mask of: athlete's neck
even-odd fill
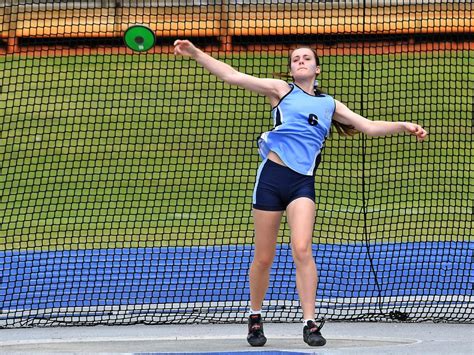
[[[310,81],[302,81],[294,82],[296,85],[308,94],[310,95],[314,95],[314,80]]]

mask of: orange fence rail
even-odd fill
[[[7,52],[14,52],[20,39],[43,38],[100,38],[121,37],[128,26],[138,23],[145,24],[151,27],[158,37],[217,37],[225,49],[231,49],[233,36],[301,35],[334,34],[417,34],[428,33],[474,33],[473,5],[469,3],[460,3],[413,5],[393,5],[366,7],[341,7],[325,4],[299,4],[189,6],[179,7],[97,8],[85,9],[48,9],[30,6],[14,6],[0,9],[0,38],[7,41]]]

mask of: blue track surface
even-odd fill
[[[252,253],[252,246],[220,246],[216,247],[174,247],[152,248],[102,249],[63,251],[9,251],[0,253],[1,282],[0,287],[0,308],[5,310],[62,307],[76,307],[183,302],[248,301],[247,275]],[[313,247],[320,276],[318,298],[341,297],[378,297],[421,295],[472,295],[473,282],[472,261],[474,242],[431,242],[427,243],[397,243],[368,245],[382,293],[379,293],[369,260],[366,246],[361,244],[349,245],[320,244]],[[293,263],[289,245],[280,245],[277,251],[268,298],[274,300],[296,300]]]

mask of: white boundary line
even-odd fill
[[[242,340],[242,335],[208,336],[196,335],[198,336],[166,336],[162,337],[158,336],[150,337],[140,337],[142,336],[126,337],[121,336],[119,337],[94,337],[88,338],[84,337],[80,338],[51,338],[4,341],[0,341],[0,346],[14,346],[18,345],[47,344],[78,343],[114,342],[131,342],[138,341],[142,342],[147,341],[177,341],[216,340]],[[411,345],[422,342],[421,340],[412,338],[403,340],[395,338],[385,337],[356,336],[352,337],[342,336],[331,336],[330,339],[340,341],[344,340],[359,341],[382,341],[391,343],[395,343],[392,345]],[[300,339],[300,336],[277,335],[279,336],[267,337],[270,339]]]

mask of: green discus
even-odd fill
[[[124,37],[124,41],[127,47],[135,51],[141,52],[150,50],[155,44],[155,35],[153,31],[148,27],[144,25],[133,25],[128,28],[125,32]]]

